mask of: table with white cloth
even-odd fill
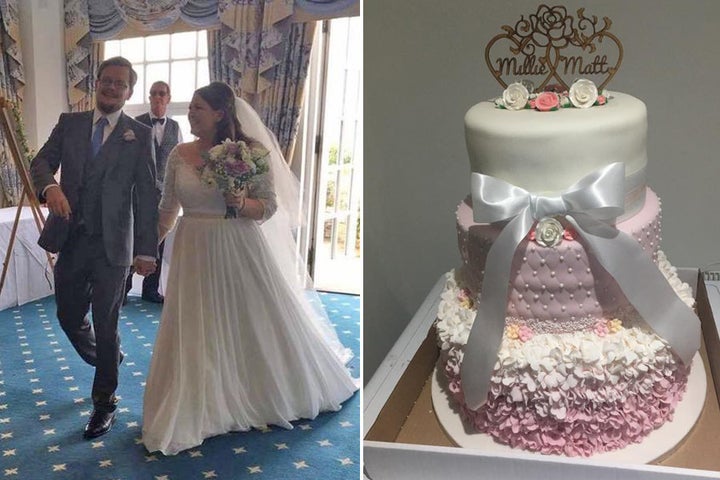
[[[52,270],[45,251],[37,243],[39,232],[31,208],[26,206],[22,208],[17,230],[8,264],[5,280],[0,293],[0,310],[27,303],[31,301],[46,297],[54,293]],[[3,262],[10,247],[10,239],[17,212],[17,207],[0,208],[0,252]],[[43,214],[47,218],[47,209],[43,209]]]

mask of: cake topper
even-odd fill
[[[568,15],[566,7],[540,5],[536,13],[521,17],[514,27],[507,25],[500,27],[506,32],[492,37],[485,50],[486,62],[493,76],[505,89],[511,83],[521,80],[530,81],[536,86],[536,92],[557,84],[558,89],[567,91],[576,78],[592,79],[598,86],[598,90],[603,90],[617,72],[624,56],[621,41],[609,31],[612,23],[608,17],[603,17],[602,28],[597,16],[586,17],[584,7],[577,10],[577,18]]]

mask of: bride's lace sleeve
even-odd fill
[[[164,180],[162,195],[159,205],[159,210],[158,233],[159,241],[163,240],[167,234],[173,227],[179,214],[180,204],[175,192],[176,186],[176,171],[180,158],[177,145],[171,152],[168,157]]]
[[[249,182],[248,195],[249,198],[253,198],[262,202],[264,207],[262,222],[268,219],[274,214],[277,209],[277,201],[273,183],[272,171],[255,177]]]

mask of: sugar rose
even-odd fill
[[[541,92],[535,100],[535,108],[540,111],[548,111],[553,110],[558,108],[560,103],[559,97],[556,93],[552,92]]]
[[[595,104],[598,99],[598,89],[592,81],[584,79],[580,79],[573,83],[569,91],[569,97],[572,104],[578,108],[588,108]]]
[[[503,103],[505,107],[510,110],[520,110],[526,107],[529,97],[529,90],[521,83],[517,82],[509,85],[503,93]]]
[[[559,221],[554,218],[549,217],[545,217],[538,222],[535,231],[535,241],[539,244],[546,247],[553,247],[559,244],[562,239],[564,229],[563,228]]]

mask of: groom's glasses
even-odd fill
[[[129,86],[125,81],[121,80],[114,80],[107,78],[101,78],[98,83],[104,87],[108,87],[113,86],[118,89],[121,90],[127,89]]]

